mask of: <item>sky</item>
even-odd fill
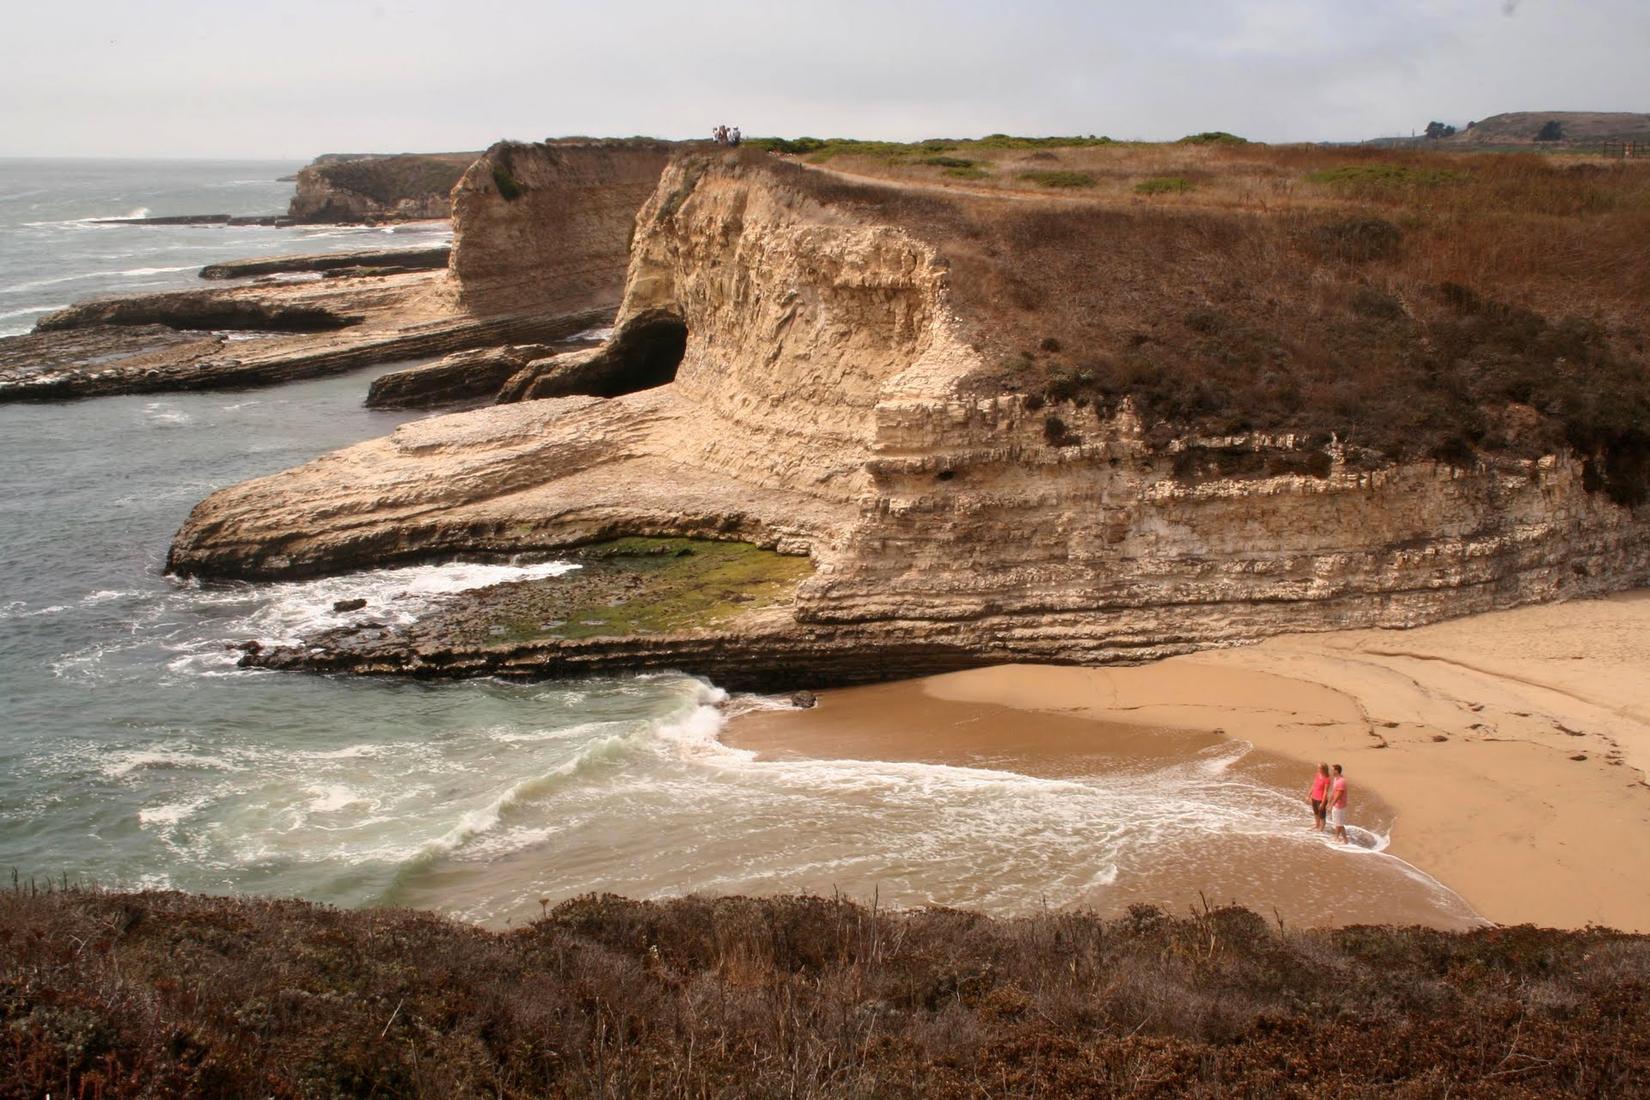
[[[718,122],[741,126],[747,135],[834,136],[908,140],[1005,132],[1165,140],[1208,129],[1269,141],[1357,140],[1419,131],[1432,118],[1456,124],[1511,110],[1650,110],[1650,0],[952,0],[767,0],[763,2],[412,0],[6,0],[0,24],[0,156],[311,157],[320,153],[477,150],[500,138],[535,140],[562,135],[702,137]]]

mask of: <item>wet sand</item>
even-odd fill
[[[1350,824],[1390,836],[1388,858],[1275,838],[1213,837],[1205,852],[1167,851],[1081,897],[1048,900],[1111,911],[1140,900],[1174,907],[1234,900],[1292,923],[1415,922],[1455,927],[1464,921],[1461,901],[1494,922],[1650,930],[1650,864],[1637,856],[1650,833],[1650,609],[1650,591],[1609,598],[1499,612],[1407,631],[1377,630],[1283,636],[1250,647],[1197,654],[1136,667],[1092,669],[1005,665],[904,683],[826,693],[815,711],[749,714],[730,723],[723,740],[765,756],[913,760],[1067,777],[1112,773],[1203,750],[1212,739],[1247,742],[1256,748],[1233,766],[1242,775],[1303,797],[1317,760],[1343,763],[1351,784]],[[1404,870],[1404,863],[1423,870],[1460,896],[1449,899]]]

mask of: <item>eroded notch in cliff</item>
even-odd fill
[[[576,395],[611,398],[661,386],[673,381],[685,353],[688,331],[685,321],[672,311],[654,310],[633,317],[601,348],[563,354],[531,362],[503,385],[497,399],[501,403]]]
[[[616,335],[609,349],[610,366],[606,381],[611,391],[600,396],[613,396],[656,387],[672,382],[685,353],[688,331],[685,322],[676,314],[660,311],[641,315],[627,324]]]

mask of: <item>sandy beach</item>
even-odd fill
[[[1207,652],[1134,667],[1001,666],[895,684],[826,693],[813,711],[750,714],[731,723],[723,739],[762,754],[929,761],[1069,777],[1198,749],[1211,737],[1254,745],[1242,766],[1284,790],[1296,779],[1303,795],[1317,760],[1343,763],[1352,788],[1350,824],[1390,834],[1388,854],[1433,876],[1480,916],[1496,922],[1650,930],[1650,865],[1637,856],[1650,823],[1650,590],[1607,598],[1516,609],[1407,630],[1372,630],[1280,636],[1250,647]],[[1226,886],[1233,899],[1268,912],[1268,895],[1281,916],[1304,924],[1389,920],[1458,925],[1459,908],[1443,904],[1430,914],[1402,888],[1369,899],[1369,864],[1318,846],[1228,853],[1212,866],[1186,865],[1167,877],[1138,876],[1129,892],[1108,894],[1104,906],[1149,899],[1176,907],[1199,898],[1198,876]],[[1234,878],[1233,858],[1249,867]],[[1302,882],[1314,887],[1303,904]]]

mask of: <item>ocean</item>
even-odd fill
[[[1013,760],[895,761],[758,754],[723,742],[730,715],[788,706],[677,674],[538,683],[367,680],[237,669],[234,643],[287,640],[334,620],[333,601],[360,596],[404,619],[478,585],[575,569],[571,562],[441,563],[284,584],[185,583],[162,573],[168,542],[192,505],[214,490],[386,432],[416,415],[363,409],[368,381],[389,367],[262,390],[0,405],[9,463],[0,506],[0,871],[108,885],[299,896],[340,905],[416,905],[496,926],[537,916],[541,903],[601,890],[648,898],[692,892],[834,892],[895,905],[946,904],[1006,915],[1073,903],[1103,907],[1159,881],[1186,895],[1176,869],[1213,866],[1235,837],[1251,851],[1310,853],[1322,844],[1303,832],[1300,795],[1242,763],[1244,743],[1203,744],[1051,777],[1017,770]],[[0,161],[0,326],[22,332],[44,311],[90,295],[197,285],[193,270],[214,260],[440,238],[443,229],[96,227],[88,219],[148,213],[274,213],[284,208],[295,164],[248,162]],[[1360,881],[1369,898],[1408,890],[1413,907],[1459,922],[1465,909],[1435,882],[1380,853],[1389,822],[1372,821]]]
[[[199,214],[284,215],[294,186],[279,179],[297,172],[302,163],[267,161],[164,161],[0,158],[0,336],[26,333],[41,316],[75,302],[99,296],[207,286],[196,275],[204,265],[248,256],[435,245],[451,239],[447,225],[416,223],[385,227],[338,226],[266,227],[107,225],[98,220]]]

